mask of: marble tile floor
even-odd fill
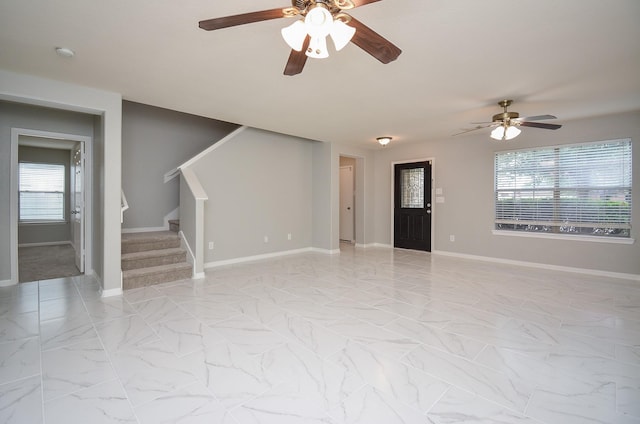
[[[400,250],[350,248],[337,255],[305,254],[209,270],[204,278],[127,291],[121,296],[101,299],[96,281],[84,276],[41,281],[0,288],[0,423],[82,423],[335,424],[494,423],[509,424],[640,423],[640,282],[472,261]]]

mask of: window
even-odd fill
[[[402,169],[400,174],[401,182],[401,208],[424,208],[424,168],[412,168],[410,169]]]
[[[65,165],[53,164],[21,162],[19,166],[19,222],[58,221],[65,221],[64,209],[65,201]]]
[[[631,139],[618,140],[495,153],[495,229],[528,232],[624,237],[630,237],[631,222],[632,192]]]

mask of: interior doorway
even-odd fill
[[[91,244],[89,227],[90,223],[91,197],[90,193],[91,161],[86,159],[91,153],[91,137],[12,128],[11,212],[11,282],[15,283],[78,275],[91,268],[90,257]]]
[[[340,156],[339,193],[339,239],[341,243],[345,243],[356,244],[356,224],[357,220],[356,201],[356,169],[357,159],[352,157]]]
[[[354,166],[340,166],[340,241],[353,243],[355,240],[355,221],[354,176]]]

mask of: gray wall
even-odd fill
[[[165,183],[163,179],[165,174],[205,149],[235,129],[237,125],[137,103],[124,101],[122,121],[122,185],[130,207],[124,214],[123,229],[155,228],[166,226],[163,218],[179,206],[179,182],[177,178]]]
[[[204,262],[207,263],[311,247],[312,220],[312,147],[317,143],[285,135],[248,128],[229,141],[210,152],[191,168],[198,177],[209,199],[205,204]],[[216,243],[213,250],[207,249],[210,241]],[[268,243],[263,242],[264,235],[270,239]],[[292,233],[292,240],[287,239],[288,233]]]
[[[105,233],[104,229],[105,223],[104,213],[105,207],[105,201],[104,197],[106,168],[105,159],[104,120],[104,116],[93,116],[93,126],[94,124],[93,139],[92,201],[93,215],[93,227],[86,230],[92,232],[92,240],[94,241],[92,253],[92,262],[94,270],[98,276],[105,276],[105,246],[116,243],[107,243],[105,239]],[[120,249],[112,251],[112,255],[117,255],[121,260],[121,254]],[[117,284],[114,283],[111,289],[117,289]],[[120,237],[118,237],[117,245],[120,245]],[[118,219],[120,218],[118,210]]]
[[[65,180],[65,222],[40,224],[41,223],[21,223],[18,227],[18,244],[25,244],[65,242],[70,241],[70,218],[69,214],[70,208],[70,178],[69,174],[70,164],[70,150],[44,148],[25,146],[20,146],[18,152],[18,162],[46,163],[51,164],[61,164],[65,166],[66,173]]]
[[[442,188],[445,203],[434,203],[434,250],[470,255],[630,274],[640,274],[640,143],[640,112],[584,120],[567,122],[559,131],[549,131],[531,128],[525,128],[519,137],[508,143],[497,143],[489,138],[488,131],[480,131],[468,136],[450,138],[434,142],[428,142],[388,148],[377,151],[375,163],[376,170],[375,179],[376,196],[375,203],[376,239],[379,243],[390,244],[391,212],[391,162],[430,157],[435,158],[434,169],[434,188]],[[624,138],[633,139],[633,198],[632,237],[637,241],[631,245],[581,241],[492,235],[494,199],[494,155],[496,151]],[[449,235],[455,235],[455,242],[449,242]]]
[[[331,238],[333,233],[332,224],[338,225],[336,231],[339,231],[339,221],[332,223],[332,207],[339,208],[339,190],[337,194],[337,198],[333,199],[332,192],[333,180],[337,179],[339,185],[339,169],[337,175],[332,175],[332,143],[320,142],[313,144],[312,150],[312,175],[313,177],[312,188],[313,195],[312,200],[312,246],[320,249],[331,250],[339,248],[333,244]],[[336,157],[336,163],[340,159]],[[339,240],[336,240],[336,244],[339,244]]]
[[[93,136],[93,116],[86,114],[4,101],[0,101],[0,200],[0,251],[0,281],[11,279],[10,246],[10,201],[11,151],[11,128],[17,128],[47,131],[86,136]]]

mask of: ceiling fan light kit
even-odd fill
[[[508,126],[502,125],[495,128],[491,133],[491,138],[501,141],[507,141],[512,139],[518,136],[521,132],[521,130],[515,126]]]
[[[330,36],[337,52],[341,50],[351,41],[384,64],[394,61],[402,52],[399,48],[363,24],[344,12],[351,9],[382,0],[291,0],[292,7],[288,7],[261,11],[199,21],[200,28],[210,31],[251,23],[280,18],[297,17],[304,17],[281,30],[282,37],[292,50],[285,68],[285,75],[295,75],[300,73],[304,67],[307,57],[316,58],[325,58],[329,57],[326,38]]]
[[[503,108],[503,112],[493,115],[491,122],[479,122],[477,126],[471,129],[466,129],[461,132],[453,135],[462,134],[480,129],[491,127],[494,128],[490,135],[493,139],[501,141],[508,141],[518,136],[521,132],[520,126],[554,130],[561,128],[562,125],[536,122],[531,121],[536,121],[550,119],[557,119],[552,115],[542,115],[527,117],[520,117],[518,112],[510,112],[506,109],[512,104],[512,100],[502,100],[497,104]]]

